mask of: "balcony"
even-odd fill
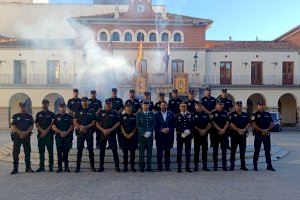
[[[16,80],[14,74],[1,74],[0,77],[0,86],[56,86],[61,85],[59,86],[67,85],[71,85],[74,83],[75,79],[75,75],[69,74],[62,74],[58,76],[60,77],[50,77],[46,75],[48,74],[27,74],[27,75],[17,79]]]

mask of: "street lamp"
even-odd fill
[[[194,73],[195,71],[197,75],[197,71],[198,65],[197,67],[198,57],[198,52],[196,52],[196,54],[194,56]]]

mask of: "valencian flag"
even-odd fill
[[[164,53],[163,57],[163,61],[166,67],[165,69],[165,73],[169,72],[168,71],[169,62],[170,52],[170,46],[168,41],[167,46]]]
[[[143,57],[143,45],[142,40],[140,40],[140,44],[139,44],[137,57],[136,66],[138,72],[141,72],[141,65]]]

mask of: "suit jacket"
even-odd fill
[[[149,110],[147,116],[143,111],[136,113],[137,127],[138,131],[140,135],[144,135],[144,133],[150,131],[150,132],[154,132],[155,126],[155,116],[153,112],[150,111]]]
[[[176,120],[175,116],[172,112],[168,111],[167,110],[167,114],[166,121],[164,121],[163,116],[161,112],[157,112],[155,115],[155,129],[156,139],[156,143],[158,147],[160,146],[168,148],[172,148],[173,147],[174,139],[174,134],[176,122]],[[166,134],[161,132],[161,130],[164,128],[169,128],[170,130],[170,132]]]

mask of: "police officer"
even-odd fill
[[[178,90],[176,89],[174,89],[172,93],[172,97],[169,101],[168,106],[169,104],[169,110],[175,114],[176,114],[180,112],[179,107],[180,103],[181,105],[182,100],[178,98]]]
[[[223,109],[224,105],[222,100],[218,99],[217,101],[216,110],[214,110],[211,114],[211,119],[213,127],[211,134],[213,134],[212,141],[213,151],[214,171],[218,171],[218,153],[219,145],[221,145],[222,155],[222,167],[224,171],[228,171],[227,164],[227,157],[228,137],[228,130],[229,124],[228,113]]]
[[[102,102],[98,99],[97,98],[97,94],[95,90],[91,90],[90,95],[89,104],[89,108],[93,109],[95,113],[96,116],[99,115],[102,109]],[[99,142],[100,140],[100,133],[94,126],[94,128],[96,131],[96,146],[99,150],[100,146]]]
[[[121,114],[120,119],[121,128],[121,132],[118,138],[120,147],[122,149],[123,153],[124,168],[124,172],[128,172],[128,150],[130,153],[130,160],[131,172],[136,172],[135,165],[135,152],[138,147],[138,135],[136,127],[136,117],[131,111],[131,105],[127,104],[129,105],[125,105],[124,113]]]
[[[53,155],[53,147],[54,133],[52,129],[52,124],[54,119],[55,113],[49,111],[49,101],[45,99],[42,102],[42,111],[38,112],[36,115],[36,119],[35,121],[38,133],[37,137],[38,141],[38,145],[40,162],[39,167],[36,171],[37,172],[41,172],[45,171],[45,164],[44,166],[45,158],[45,148],[46,146],[49,156],[49,172],[53,172],[53,166],[54,162]]]
[[[242,107],[243,105],[241,101],[237,101],[235,107],[235,111],[230,114],[229,118],[230,122],[231,134],[230,133],[231,139],[231,151],[230,164],[231,162],[230,170],[234,171],[235,163],[235,156],[237,148],[238,144],[239,146],[240,152],[241,168],[239,169],[247,171],[249,170],[246,168],[245,157],[246,145],[247,131],[250,126],[250,119],[247,113],[242,111]]]
[[[118,91],[116,88],[112,88],[111,98],[108,99],[109,102],[110,100],[111,104],[112,102],[111,109],[117,111],[119,113],[121,113],[124,107],[124,104],[122,99],[117,97]]]
[[[107,141],[109,142],[109,148],[112,149],[115,165],[115,170],[116,172],[120,172],[119,163],[118,153],[117,149],[118,149],[116,137],[118,129],[120,125],[120,122],[119,115],[116,110],[112,110],[112,103],[110,99],[105,100],[105,110],[102,110],[99,115],[97,120],[96,127],[101,131],[100,144],[100,163],[99,167],[98,172],[103,172],[104,170],[104,160]]]
[[[211,95],[211,88],[209,87],[208,86],[205,90],[205,95],[201,100],[202,106],[203,104],[203,109],[206,113],[211,114],[212,111],[215,110],[216,104],[216,99],[212,96]]]
[[[92,172],[96,172],[94,164],[94,160],[93,139],[93,131],[94,131],[93,127],[95,126],[96,120],[96,116],[93,109],[89,108],[89,102],[87,97],[83,97],[82,100],[82,107],[79,112],[75,112],[74,123],[75,128],[76,126],[77,144],[77,150],[78,148],[77,157],[76,169],[75,171],[76,173],[80,172],[80,168],[82,156],[82,153],[84,148],[84,144],[85,140],[87,142],[87,146],[89,153],[90,164],[91,170]]]
[[[257,171],[257,164],[259,156],[261,145],[263,142],[265,154],[267,166],[267,170],[271,171],[275,171],[275,170],[272,165],[271,160],[271,154],[270,156],[271,147],[270,132],[274,126],[273,120],[270,113],[266,111],[265,110],[265,106],[264,102],[260,101],[257,104],[257,112],[253,113],[252,120],[252,127],[254,128],[253,132],[255,137],[254,142],[254,146],[255,150],[253,159],[254,171]]]
[[[81,110],[82,104],[81,99],[77,96],[79,96],[79,90],[77,89],[73,89],[73,98],[69,99],[67,105],[68,110],[71,115],[74,116],[75,116],[76,111],[77,112],[79,112],[80,108]]]
[[[232,99],[231,101],[228,97],[227,99],[227,89],[222,89],[221,93],[220,98],[222,101],[224,106],[223,108],[228,114],[229,115],[233,110],[233,106]]]
[[[163,169],[162,158],[163,160],[163,155],[164,153],[165,161],[165,169],[166,171],[170,171],[170,152],[173,147],[175,126],[176,120],[174,114],[170,111],[167,110],[168,106],[166,101],[162,101],[160,106],[161,110],[161,111],[156,113],[155,116],[155,134],[157,150],[157,155],[158,171],[162,171]]]
[[[72,135],[74,130],[73,121],[73,116],[69,114],[66,113],[66,104],[64,103],[60,103],[59,108],[59,113],[55,115],[54,120],[52,127],[52,128],[55,132],[55,137],[57,152],[58,162],[58,166],[57,173],[61,173],[63,171],[62,164],[64,161],[65,171],[66,172],[70,172],[69,165],[68,157],[70,148],[72,145]]]
[[[139,111],[141,110],[141,106],[139,100],[135,98],[135,90],[132,89],[129,91],[129,95],[130,99],[128,99],[125,103],[125,105],[131,105],[132,107],[132,113],[135,114]]]
[[[20,103],[19,104],[19,113],[15,114],[12,116],[11,127],[11,138],[13,142],[13,169],[11,173],[11,174],[15,174],[18,173],[19,156],[20,152],[21,145],[23,145],[24,152],[25,154],[26,172],[34,173],[34,172],[31,168],[30,156],[31,152],[31,146],[30,142],[31,138],[31,134],[33,129],[34,121],[32,115],[26,112],[26,104],[22,102]]]
[[[208,141],[208,136],[211,126],[210,115],[205,112],[204,111],[203,106],[201,102],[196,102],[195,108],[195,112],[193,114],[194,119],[195,123],[194,136],[194,171],[198,171],[199,159],[200,148],[202,145],[202,161],[203,165],[202,169],[205,171],[209,171],[208,167],[207,166],[207,161]]]
[[[149,111],[155,112],[153,111],[155,111],[154,106],[153,100],[152,102],[151,99],[151,93],[148,91],[144,93],[144,100],[145,100],[149,101]],[[143,99],[140,104],[142,106]]]
[[[158,100],[159,101],[155,104],[154,108],[155,106],[155,111],[158,112],[162,111],[161,110],[160,106],[161,104],[161,102],[165,101],[165,94],[163,93],[159,93]]]
[[[144,172],[145,166],[144,158],[145,148],[147,151],[147,171],[150,172],[152,171],[152,160],[153,140],[153,133],[155,129],[155,117],[153,112],[149,111],[149,102],[147,101],[143,101],[142,107],[142,111],[137,113],[136,117],[137,119],[137,127],[139,135],[139,167],[141,172]]]
[[[187,103],[187,108],[188,112],[193,113],[195,112],[195,106],[197,101],[194,99],[194,90],[189,90],[188,100],[185,101],[186,105]]]
[[[178,173],[181,173],[182,163],[182,155],[183,145],[185,145],[186,166],[186,171],[188,172],[192,172],[190,168],[190,163],[191,145],[192,139],[193,137],[192,132],[194,128],[194,121],[193,117],[191,113],[187,112],[187,106],[184,102],[180,102],[180,111],[176,116],[176,122],[177,142],[177,157],[178,169]]]

